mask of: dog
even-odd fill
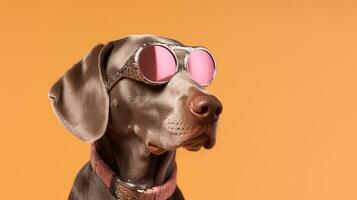
[[[190,47],[173,39],[146,34],[147,35],[133,35],[117,40],[95,46],[77,63],[64,74],[49,90],[49,96],[53,110],[61,123],[76,137],[91,144],[91,160],[78,172],[68,198],[72,200],[80,200],[151,199],[161,200],[165,199],[176,200],[185,199],[176,182],[176,170],[175,153],[179,146],[191,151],[198,151],[202,147],[209,149],[215,145],[216,129],[219,117],[222,111],[222,104],[218,99],[206,90],[204,86],[193,79],[187,68],[187,57],[189,53],[183,49]],[[166,48],[171,52],[177,67],[175,72],[163,83],[139,81],[138,69],[126,65],[136,52],[146,44],[162,44],[158,48]],[[124,76],[115,81],[119,71]],[[120,71],[125,65],[128,69]],[[126,77],[131,72],[131,78]],[[171,46],[178,47],[170,50]]]

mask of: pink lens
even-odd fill
[[[214,61],[211,55],[207,51],[199,49],[196,50],[190,53],[188,63],[188,69],[193,80],[202,85],[205,85],[209,83],[213,80],[215,71],[215,66]]]
[[[168,80],[175,74],[176,70],[176,62],[175,58],[171,52],[166,48],[162,46],[156,45],[151,45],[142,50],[142,51],[139,56],[139,67],[141,71],[141,72],[145,77],[151,81],[156,82],[164,82]]]

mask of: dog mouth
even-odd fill
[[[197,125],[197,129],[191,134],[187,136],[185,140],[182,144],[181,146],[190,151],[197,151],[201,149],[203,147],[206,149],[210,149],[215,145],[216,137],[217,121],[214,122],[209,124],[206,124],[198,126]]]
[[[171,133],[169,134],[174,135],[181,138],[177,141],[177,142],[181,140],[181,142],[174,144],[176,145],[171,146],[171,145],[163,147],[163,146],[152,143],[154,142],[150,142],[147,144],[147,148],[149,152],[154,154],[159,155],[167,151],[174,150],[180,147],[182,147],[189,151],[198,151],[203,147],[206,149],[210,149],[214,146],[215,142],[215,133],[217,125],[217,122],[215,122],[211,124],[199,125],[194,128],[191,129],[190,132],[185,132],[185,134],[175,134]]]
[[[182,144],[182,147],[190,151],[196,151],[200,150],[203,146],[206,148],[209,142],[209,138],[207,134],[205,133],[203,133],[187,141]]]

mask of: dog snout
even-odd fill
[[[193,115],[197,117],[200,122],[216,122],[218,119],[222,111],[222,105],[220,101],[215,97],[211,95],[200,95],[193,98],[189,105],[190,105],[190,110]]]

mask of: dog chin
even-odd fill
[[[148,148],[147,146],[149,152],[154,154],[156,155],[160,155],[166,152],[167,151],[169,150],[162,148],[150,143],[149,145],[148,143]]]
[[[160,147],[156,145],[149,143],[147,147],[148,151],[151,153],[156,155],[160,155],[168,151],[175,150],[179,148],[180,147],[182,147],[189,151],[198,151],[203,147],[205,147],[207,150],[206,146],[208,145],[208,136],[204,134],[202,134],[192,140],[190,140],[184,143],[174,147],[170,148],[166,148]]]
[[[161,148],[155,145],[151,144],[147,145],[149,146],[147,147],[149,152],[156,155],[160,155],[168,151],[178,149],[176,148],[182,147],[189,151],[198,151],[203,147],[205,147],[207,149],[205,144],[198,143],[196,144],[181,145],[175,148],[167,149]]]

